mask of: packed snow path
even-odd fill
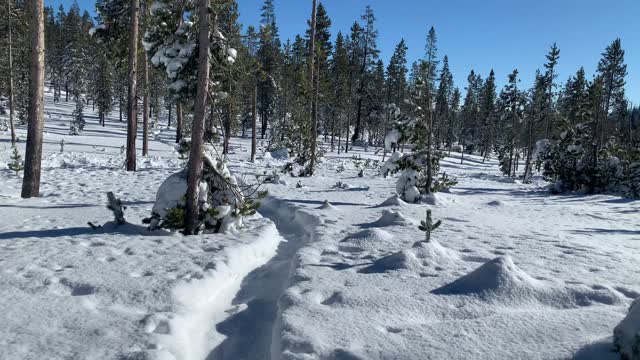
[[[285,241],[280,242],[276,255],[266,264],[250,273],[242,282],[242,286],[232,302],[238,307],[229,318],[216,325],[217,331],[226,336],[225,340],[210,353],[208,360],[235,360],[239,359],[258,360],[280,359],[280,344],[281,318],[279,300],[290,283],[290,278],[297,266],[296,255],[299,249],[313,240],[316,223],[315,218],[301,211],[291,204],[271,198],[264,201],[259,213],[274,222]]]

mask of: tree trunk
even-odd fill
[[[127,130],[126,168],[126,171],[136,171],[136,146],[137,124],[137,68],[139,20],[139,0],[130,0],[130,4],[129,15],[130,19],[129,40],[128,76]]]
[[[172,111],[173,106],[170,103],[169,105],[168,114],[167,129],[169,129],[171,125]]]
[[[7,0],[7,4],[8,32],[8,54],[9,76],[9,114],[11,137],[11,141],[12,145],[15,145],[16,139],[15,127],[14,118],[14,93],[13,76],[14,78],[13,69],[12,40],[11,8],[11,2],[14,0]]]
[[[148,154],[148,140],[149,114],[149,71],[148,58],[146,52],[147,51],[143,51],[143,83],[144,81],[143,88],[143,144],[142,155],[146,157]]]
[[[33,0],[30,6],[31,16],[30,25],[31,41],[30,78],[29,83],[28,128],[23,183],[21,197],[25,198],[38,197],[40,184],[42,152],[44,114],[45,48],[44,23],[44,4],[43,0]]]
[[[252,132],[251,155],[251,162],[254,162],[256,157],[257,139],[257,84],[254,84],[252,98]]]
[[[177,102],[176,105],[176,143],[180,142],[183,136],[182,132],[183,126],[183,111],[181,102]]]
[[[185,223],[185,235],[193,235],[197,234],[199,225],[198,214],[199,216],[199,192],[200,182],[202,175],[204,143],[204,124],[207,101],[210,66],[209,59],[209,46],[210,24],[208,0],[199,0],[199,34],[198,79],[193,121],[191,141],[191,150],[188,171],[188,186],[186,200]],[[217,20],[214,14],[214,28]]]
[[[315,57],[316,17],[317,0],[312,0],[312,17],[310,41],[309,82],[313,88],[313,90],[310,94],[310,122],[311,126],[310,137],[310,162],[308,172],[309,175],[313,175],[315,164],[316,147],[317,137],[317,125],[318,93],[318,77],[314,73],[318,60],[316,56]]]

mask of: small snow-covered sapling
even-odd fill
[[[125,224],[124,211],[126,207],[122,205],[122,201],[120,199],[116,198],[113,192],[108,192],[107,194],[108,200],[107,204],[107,208],[113,212],[114,216],[114,222],[118,225]]]
[[[63,153],[64,151],[64,139],[61,139],[60,146],[60,153]]]
[[[420,224],[419,229],[424,232],[425,232],[426,236],[426,238],[425,242],[429,243],[431,239],[431,233],[435,230],[442,224],[442,220],[438,220],[434,225],[432,218],[431,211],[430,209],[426,210],[426,219],[423,221],[421,221],[421,226]]]
[[[16,146],[12,146],[13,152],[11,156],[11,158],[12,162],[8,164],[9,169],[10,169],[16,172],[16,176],[18,176],[20,171],[24,170],[24,164]]]

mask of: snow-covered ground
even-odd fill
[[[140,158],[138,173],[123,171],[125,126],[113,116],[102,129],[92,111],[82,136],[67,136],[72,103],[51,104],[48,100],[42,198],[26,200],[19,199],[21,181],[6,166],[10,153],[8,133],[0,133],[0,352],[2,359],[314,359],[616,359],[611,339],[614,327],[625,317],[632,300],[640,296],[640,203],[610,196],[550,195],[541,180],[528,186],[500,177],[496,163],[466,156],[463,165],[455,154],[444,160],[441,169],[461,182],[448,192],[438,194],[426,204],[406,204],[394,197],[395,178],[383,178],[371,165],[360,178],[351,155],[380,160],[372,148],[339,155],[329,152],[314,178],[282,177],[283,183],[266,185],[270,194],[255,217],[237,234],[188,237],[161,231],[149,233],[140,221],[149,215],[159,184],[183,164],[172,147],[173,131],[158,131],[148,158]],[[249,163],[248,139],[233,138],[230,169],[247,178],[282,167],[285,161],[261,152],[257,163]],[[125,227],[114,227],[105,205],[107,191],[112,191],[127,204]],[[415,244],[425,237],[417,226],[428,208],[442,224],[429,244]],[[92,231],[86,222],[107,225]],[[60,140],[65,138],[64,153],[60,153]]]

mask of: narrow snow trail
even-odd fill
[[[291,277],[296,267],[297,259],[296,255],[299,249],[314,240],[313,232],[317,224],[317,219],[287,202],[270,198],[261,207],[260,214],[274,222],[280,234],[285,240],[280,243],[276,254],[269,262],[253,271],[243,279],[242,284],[233,301],[234,309],[229,310],[230,316],[216,325],[216,331],[227,338],[208,355],[207,360],[275,360],[281,358],[280,339],[281,314],[279,300],[289,285]]]

